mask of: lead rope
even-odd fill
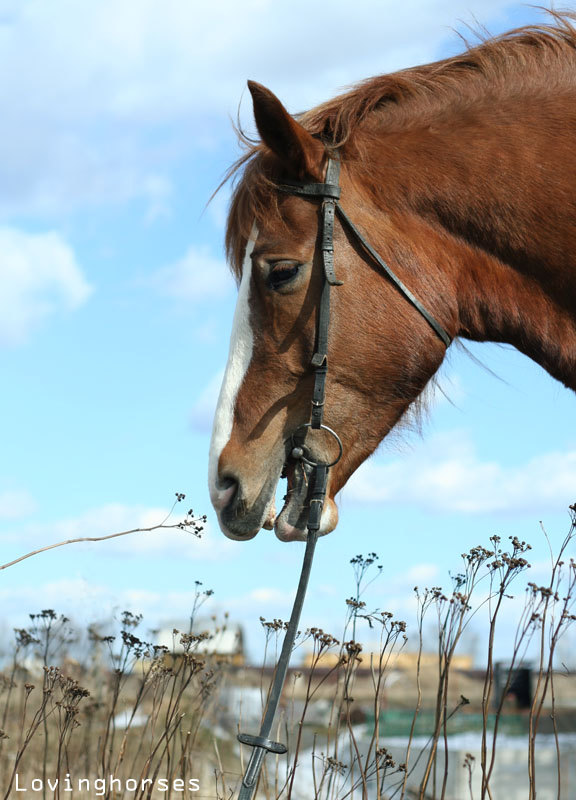
[[[333,285],[341,285],[334,273],[333,236],[336,201],[341,193],[338,185],[340,165],[337,159],[329,158],[325,184],[314,184],[313,195],[323,199],[321,237],[321,245],[324,279],[319,308],[315,352],[311,362],[314,369],[314,384],[310,422],[299,427],[293,436],[292,458],[302,461],[312,467],[306,546],[299,582],[290,618],[285,634],[272,685],[258,736],[239,732],[237,740],[254,748],[242,780],[238,800],[251,800],[256,789],[266,753],[285,754],[288,748],[283,744],[270,739],[270,734],[284,685],[292,651],[297,633],[320,527],[322,513],[326,495],[329,470],[342,456],[342,444],[336,433],[323,424],[327,362],[328,338],[330,311],[330,290]],[[330,463],[314,462],[307,457],[307,451],[296,435],[301,431],[305,433],[307,428],[320,429],[328,432],[337,442],[339,449],[336,459]]]
[[[286,746],[269,738],[274,719],[283,688],[295,639],[297,634],[303,604],[306,592],[319,531],[321,515],[326,491],[328,472],[326,465],[318,465],[314,471],[314,484],[311,497],[308,524],[308,533],[304,558],[297,591],[292,611],[284,639],[273,682],[260,731],[257,736],[241,733],[237,737],[240,742],[254,748],[241,784],[238,800],[251,800],[256,787],[265,756],[269,752],[282,755],[288,751]]]

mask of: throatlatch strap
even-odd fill
[[[418,311],[424,318],[447,347],[450,346],[452,339],[446,331],[426,309],[398,277],[377,252],[364,237],[339,204],[336,204],[337,211],[341,221],[347,225],[367,253],[377,264],[404,296]]]

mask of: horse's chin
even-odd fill
[[[302,461],[288,465],[285,470],[288,485],[284,505],[274,523],[274,528],[277,538],[284,542],[295,541],[305,541],[307,537],[307,525],[309,510],[310,479],[312,474],[312,468]],[[324,535],[334,530],[338,521],[338,513],[337,508],[332,498],[327,497],[325,502],[320,525],[319,535]]]
[[[275,533],[278,539],[284,542],[297,541],[306,541],[307,537],[307,531],[306,526],[302,527],[297,527],[289,523],[286,515],[282,511],[276,519],[274,526]],[[319,531],[320,536],[326,535],[334,530],[338,521],[338,512],[336,504],[332,498],[326,498]]]

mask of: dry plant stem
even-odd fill
[[[349,733],[351,747],[351,751],[355,754],[351,764],[358,764],[360,767],[360,777],[356,785],[362,785],[362,796],[363,800],[369,800],[366,769],[363,768],[361,756],[356,738],[352,726],[350,718],[350,711],[348,706],[347,715],[347,726]]]
[[[350,690],[353,684],[357,669],[357,661],[353,658],[348,658],[346,663],[339,695],[339,701],[336,710],[336,727],[334,733],[334,744],[333,757],[336,764],[339,760],[340,756],[340,743],[342,720],[347,719],[348,709],[348,699]],[[337,771],[332,771],[330,777],[330,784],[332,793],[336,793],[337,783]],[[353,770],[354,764],[351,763],[347,780],[353,783],[353,778],[354,774]]]
[[[443,618],[441,605],[449,601],[437,586],[431,590],[431,602],[436,604],[439,630],[438,660],[439,674],[434,731],[432,737],[432,745],[420,791],[420,797],[424,797],[431,770],[434,769],[434,796],[436,789],[435,775],[438,740],[442,729],[446,745],[447,722],[464,702],[465,698],[447,717],[447,706],[449,682],[451,665],[456,647],[473,614],[469,601],[477,585],[481,581],[480,570],[486,566],[487,559],[495,554],[482,547],[475,547],[469,553],[463,554],[465,569],[463,574],[455,576],[455,588]],[[444,797],[447,783],[448,753],[446,748],[445,755],[442,797]]]
[[[280,758],[277,754],[273,759],[274,767],[273,794],[274,797],[279,797],[281,791],[279,787],[280,785]],[[284,712],[279,712],[275,733],[275,741],[281,741],[283,733],[282,728],[285,728],[284,734],[286,737],[286,741],[288,741],[288,727],[285,721]],[[289,753],[288,751],[286,758],[289,759]],[[284,721],[284,727],[283,724],[283,719]]]
[[[218,770],[215,770],[215,777],[216,789],[218,789],[218,776],[224,776],[224,770],[216,738],[213,738],[213,745],[215,752],[218,764]]]
[[[555,624],[554,617],[555,607],[560,600],[558,592],[560,587],[563,554],[574,535],[576,524],[573,515],[571,529],[563,544],[558,557],[553,564],[551,580],[548,587],[532,587],[535,593],[539,593],[543,600],[543,610],[541,614],[541,629],[538,678],[529,715],[529,742],[528,765],[530,788],[529,800],[536,800],[535,743],[544,702],[550,685],[553,679],[553,664],[556,647],[564,628],[569,620],[574,619],[570,612],[575,599],[573,595],[576,588],[576,571],[572,559],[569,566],[570,572],[566,594],[562,602],[559,621]],[[558,796],[560,796],[560,783],[557,784]],[[556,738],[556,746],[558,754],[558,742]],[[554,704],[551,711],[554,715]]]
[[[555,712],[555,697],[554,678],[552,673],[550,680],[550,686],[552,710],[551,718],[552,718],[554,736],[556,755],[557,785],[557,800],[561,800],[562,789],[561,772],[561,767],[560,748],[557,723]]]
[[[373,664],[371,662],[371,674],[374,693],[373,711],[375,720],[374,730],[366,757],[366,763],[369,763],[369,759],[372,748],[374,746],[376,769],[377,791],[377,800],[381,800],[381,779],[379,761],[377,755],[380,733],[381,692],[385,668],[386,670],[388,666],[390,656],[388,655],[385,666],[383,663],[383,656],[386,645],[384,645],[384,650],[381,642],[377,674],[375,674]]]
[[[33,733],[30,736],[30,727],[27,735],[24,735],[28,701],[32,690],[31,688],[30,690],[26,690],[26,692],[22,709],[20,725],[20,735],[18,745],[18,749],[16,758],[11,776],[8,782],[8,788],[3,800],[8,800],[14,779],[20,763],[26,749],[27,745],[32,737]],[[46,702],[47,698],[43,700]]]
[[[468,776],[468,786],[469,800],[474,800],[473,791],[472,781],[473,773],[473,763],[475,759],[472,755],[468,753],[464,760],[463,767],[466,768]]]
[[[157,705],[155,693],[153,691],[152,710],[145,723],[142,729],[137,748],[135,752],[132,760],[130,769],[127,770],[127,774],[132,775],[136,773],[137,765],[139,763],[141,754],[146,742],[146,738],[149,733],[151,727],[151,720],[153,725],[157,717]],[[153,735],[149,737],[153,740]]]
[[[495,713],[495,717],[490,758],[486,780],[489,785],[495,764],[498,732],[505,701],[508,692],[511,686],[515,667],[517,663],[521,663],[524,655],[534,633],[536,609],[531,598],[525,604],[516,631],[512,653],[512,658],[508,670],[504,686],[501,691],[500,698]]]
[[[339,754],[339,741],[343,704],[343,687],[346,681],[345,674],[341,675],[340,669],[337,674],[337,685],[335,693],[330,709],[330,714],[326,747],[327,753],[333,747],[333,757],[337,762]],[[328,783],[327,795],[330,796],[331,790],[331,786],[334,773],[330,772]]]
[[[15,687],[15,678],[18,665],[19,647],[17,645],[12,662],[11,671],[9,677],[8,689],[2,716],[1,729],[5,730],[8,712],[13,688]],[[0,740],[0,752],[2,751],[4,740]]]
[[[493,643],[494,629],[491,621],[490,628],[487,669],[486,673],[482,698],[482,716],[483,720],[482,725],[481,754],[482,783],[481,790],[481,800],[483,800],[489,792],[488,785],[489,776],[487,770],[487,736],[489,708],[493,683]]]
[[[199,661],[191,663],[191,669],[187,670],[189,663],[185,660],[180,663],[180,667],[177,674],[172,682],[171,691],[165,716],[164,727],[165,732],[171,730],[171,735],[165,738],[164,745],[153,776],[155,781],[164,759],[168,775],[172,776],[171,763],[173,759],[170,747],[172,740],[179,729],[185,715],[180,712],[182,697],[197,671],[196,667],[204,663]],[[187,740],[193,743],[198,727],[197,727],[193,737],[190,731]],[[179,684],[176,689],[177,680]]]
[[[178,774],[186,782],[188,778],[188,760],[187,755],[191,752],[190,743],[191,731],[187,731],[184,735],[180,730],[180,756],[173,770],[169,776],[171,786]]]
[[[146,743],[146,737],[148,737],[148,747],[152,746],[155,738],[156,727],[158,720],[165,691],[166,681],[163,681],[154,687],[151,712],[147,720],[141,735],[138,747],[133,759],[131,767],[127,774],[132,775],[136,774],[137,766],[143,749]]]
[[[497,596],[496,607],[494,613],[490,617],[487,664],[482,696],[482,718],[481,763],[482,777],[481,796],[481,800],[484,800],[487,794],[492,799],[492,795],[489,786],[490,771],[487,766],[487,736],[489,712],[492,695],[492,691],[494,684],[494,641],[498,614],[502,604],[505,590],[505,585],[502,580]]]
[[[313,736],[312,755],[312,776],[314,793],[313,796],[314,798],[318,798],[321,790],[326,772],[325,768],[322,770],[322,774],[319,782],[316,770],[316,754],[317,734],[315,731]]]
[[[347,701],[349,694],[350,687],[354,680],[356,660],[353,653],[350,658],[346,659],[344,673],[342,677],[337,673],[337,687],[331,707],[328,729],[327,748],[327,753],[331,746],[331,734],[334,738],[333,749],[333,759],[336,764],[339,759],[339,742],[341,722],[344,714],[344,705]],[[369,558],[363,558],[360,554],[350,561],[354,568],[356,583],[356,593],[354,598],[350,598],[346,602],[348,609],[341,642],[346,642],[348,629],[352,624],[352,639],[347,646],[354,645],[358,611],[366,605],[360,599],[365,588],[362,584],[362,580],[367,570],[379,557],[375,554],[370,554]],[[333,789],[332,784],[335,780],[335,771],[330,769],[327,794],[330,798]],[[345,644],[341,644],[340,659],[343,664]],[[352,768],[349,776],[352,780]],[[356,654],[362,649],[360,645]],[[372,583],[375,577],[368,584]]]
[[[418,616],[418,648],[416,672],[417,701],[411,724],[405,758],[405,770],[401,788],[400,800],[404,800],[406,792],[406,788],[409,771],[411,752],[417,718],[421,709],[422,703],[421,668],[421,660],[423,649],[423,628],[424,618],[432,599],[427,591],[426,591],[421,601],[418,591],[418,587],[415,587],[419,607]]]
[[[157,742],[149,754],[145,762],[138,779],[138,782],[141,787],[145,779],[150,779],[150,772],[158,752],[160,751],[161,755],[156,767],[152,775],[152,780],[155,781],[162,762],[162,758],[165,751],[166,741],[171,739],[175,733],[182,720],[182,716],[173,721],[170,727],[165,727]],[[143,790],[135,797],[144,798]]]
[[[167,710],[166,708],[164,723],[164,729],[157,742],[148,756],[141,774],[141,779],[148,778],[152,767],[154,758],[159,750],[161,754],[153,774],[154,781],[155,780],[164,758],[169,751],[169,746],[172,739],[180,726],[184,716],[179,710],[179,702],[184,689],[192,679],[193,673],[188,676],[188,680],[184,682],[181,674],[183,670],[182,664],[179,672],[172,682],[171,692]],[[175,684],[179,676],[181,679],[181,683],[176,695],[177,699],[175,702],[174,698]]]
[[[447,706],[450,672],[453,655],[462,633],[466,612],[469,608],[467,601],[469,595],[464,595],[457,606],[456,601],[456,592],[445,614],[444,620],[440,622],[439,653],[439,682],[437,694],[435,721],[432,743],[425,771],[420,788],[420,797],[424,797],[430,777],[431,771],[436,769],[438,741],[442,730],[446,738]],[[444,797],[447,778],[448,760],[447,749],[445,755],[442,795]],[[434,776],[433,794],[435,794],[436,781]],[[440,597],[440,601],[447,599]]]
[[[43,689],[44,693],[49,692],[49,677],[48,666],[51,638],[53,630],[53,625],[57,617],[55,613],[47,610],[40,615],[42,624],[41,635],[43,635],[43,644],[42,661],[44,666],[43,681]],[[44,743],[42,765],[42,794],[43,800],[46,800],[47,794],[47,770],[49,746],[50,739],[47,718],[44,714],[43,721]]]
[[[149,788],[146,796],[146,800],[152,800],[153,785],[156,784],[162,764],[167,760],[169,747],[171,742],[179,731],[183,721],[185,714],[181,714],[179,718],[174,721],[174,725],[169,735],[166,736],[163,749],[161,750],[156,767],[152,776],[152,783]],[[170,774],[170,767],[168,762],[167,765],[168,774]],[[172,791],[170,788],[168,797],[172,797]],[[142,798],[144,798],[144,794],[142,794]]]
[[[0,565],[0,570],[6,569],[24,560],[44,552],[57,548],[71,544],[86,542],[98,542],[116,538],[136,533],[150,532],[155,530],[164,529],[166,530],[178,528],[182,529],[183,523],[176,523],[168,525],[161,523],[160,524],[144,528],[137,528],[99,537],[82,537],[66,540],[46,546],[30,552],[10,562]],[[194,520],[189,523],[193,524],[201,520]]]
[[[492,800],[492,793],[489,783],[493,765],[493,760],[488,764],[487,736],[489,712],[494,682],[494,641],[497,622],[502,604],[510,585],[519,572],[529,567],[528,562],[521,556],[531,547],[524,542],[520,542],[516,537],[511,537],[513,548],[511,555],[500,550],[500,537],[494,535],[491,540],[495,547],[495,560],[488,565],[490,570],[489,613],[490,622],[489,627],[487,666],[483,688],[482,701],[482,720],[481,765],[482,774],[481,791],[481,800],[485,800],[486,796]],[[499,589],[493,593],[494,575],[499,575]],[[494,738],[498,729],[493,730],[493,739],[491,757],[495,751],[495,743]],[[492,600],[496,596],[496,605],[492,612]]]
[[[285,712],[284,741],[287,747],[285,785],[287,785],[289,774],[289,766],[292,761],[292,756],[290,750],[290,732],[294,727],[296,723],[295,718],[295,699],[296,681],[298,677],[301,677],[302,673],[294,672],[292,676],[292,686],[290,706],[291,711],[289,720],[287,711]],[[312,779],[314,790],[314,797],[318,797],[318,789],[314,755],[316,742],[316,734],[314,732],[312,752]],[[278,786],[278,770],[276,776],[275,797],[279,797],[281,793]]]
[[[309,672],[303,710],[298,725],[298,731],[296,743],[292,760],[292,770],[288,786],[288,799],[292,794],[294,781],[300,749],[304,722],[311,700],[320,687],[338,667],[340,662],[335,666],[320,680],[316,686],[312,690],[312,678],[315,670],[321,657],[330,646],[323,645],[319,638],[315,637],[314,641],[315,645],[319,642],[318,648],[314,656]]]
[[[16,686],[15,679],[18,666],[21,647],[20,643],[17,639],[17,643],[12,662],[11,670],[8,680],[8,688],[2,716],[1,730],[5,732],[12,694],[13,690]],[[3,759],[0,768],[0,776],[2,780],[2,785],[5,781],[5,777],[3,767]],[[4,739],[0,737],[0,755],[2,754],[4,743]],[[24,632],[16,632],[21,634]]]
[[[19,749],[15,759],[14,765],[8,785],[4,800],[10,800],[11,791],[19,765],[26,750],[41,724],[45,719],[53,713],[54,708],[46,711],[51,694],[49,691],[43,691],[42,701],[38,709],[34,715],[30,725],[25,735],[24,740]]]
[[[128,656],[128,651],[126,651],[117,670],[115,670],[114,676],[112,696],[112,701],[108,711],[107,720],[101,747],[101,758],[100,758],[102,774],[105,775],[110,772],[115,732],[115,719],[120,693],[122,686],[125,682]]]
[[[160,710],[160,706],[163,700],[166,688],[167,676],[163,676],[154,684],[153,693],[153,698],[152,713],[146,720],[145,724],[142,728],[137,749],[132,762],[132,767],[127,774],[131,775],[135,773],[137,764],[143,749],[146,744],[146,738],[149,733],[150,742],[154,740],[154,731]],[[130,730],[142,697],[147,696],[151,688],[150,681],[146,685],[142,684],[144,690],[137,698],[128,724],[125,730],[123,740],[118,759],[119,763],[123,760],[123,752],[126,742],[126,738]],[[150,671],[146,677],[150,678]]]
[[[82,697],[87,696],[87,691],[86,694],[80,694],[75,698],[63,698],[62,705],[58,707],[59,727],[59,731],[57,757],[56,767],[57,789],[56,798],[59,800],[60,796],[61,771],[67,771],[66,764],[68,763],[67,752],[67,748],[73,728],[77,724],[76,717],[78,710],[78,703]],[[63,762],[65,762],[63,769]]]
[[[110,774],[116,774],[124,758],[127,738],[137,712],[148,689],[150,676],[152,667],[152,661],[149,667],[144,671],[133,705],[132,710],[123,734],[122,743],[119,749],[112,773]]]
[[[381,618],[380,648],[377,671],[374,670],[373,662],[371,660],[371,675],[374,692],[373,710],[375,721],[374,729],[364,760],[366,769],[374,758],[377,789],[377,800],[381,800],[382,792],[381,787],[384,777],[381,773],[381,767],[378,755],[380,728],[381,698],[382,690],[392,654],[400,634],[405,632],[405,622],[397,623],[384,613]],[[400,652],[405,645],[407,640],[405,635],[404,640],[400,648]],[[384,640],[384,633],[387,634]],[[374,756],[371,755],[374,749]],[[389,623],[390,628],[386,627]],[[384,770],[386,773],[387,766]]]
[[[426,752],[426,749],[433,743],[434,734],[432,733],[427,739],[423,748],[408,771],[408,775],[412,774],[421,759]],[[412,800],[413,797],[416,800],[429,800],[430,796],[426,792],[422,795],[420,789],[416,790],[408,787],[406,790],[406,796]],[[464,703],[461,699],[447,716],[446,719],[447,723],[452,718],[467,701]],[[399,782],[393,793],[385,800],[394,800],[398,791],[401,791],[404,783],[404,779],[402,782]]]

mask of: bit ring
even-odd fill
[[[330,434],[335,440],[338,446],[339,451],[337,456],[332,462],[325,464],[321,462],[311,460],[305,455],[306,451],[303,445],[296,444],[295,439],[297,433],[303,429],[311,429],[313,425],[309,422],[301,425],[294,431],[290,438],[293,446],[292,453],[299,451],[293,456],[303,461],[311,467],[316,467],[321,464],[328,468],[335,466],[340,460],[343,454],[343,445],[341,439],[335,431],[329,427],[323,424],[320,425],[319,430],[323,430]]]

